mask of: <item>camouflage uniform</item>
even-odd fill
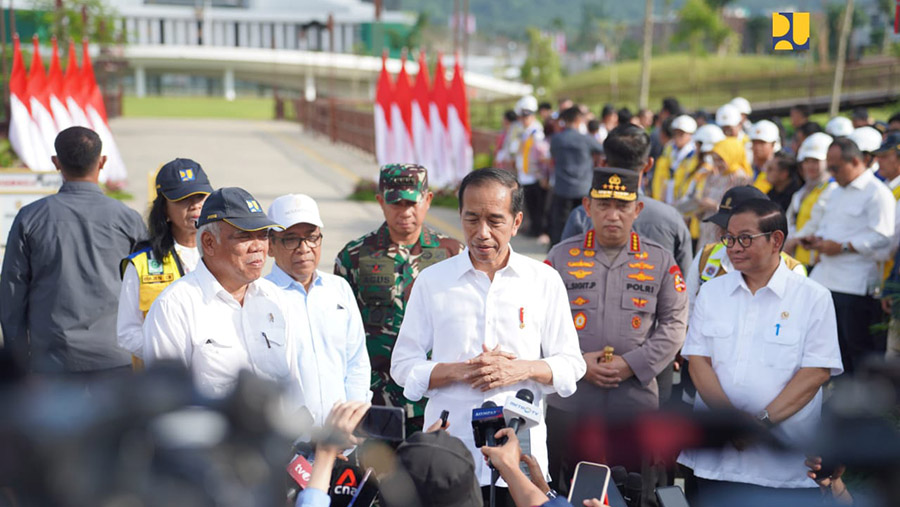
[[[405,407],[408,420],[413,419],[408,431],[420,430],[426,399],[416,403],[411,402],[402,395],[403,389],[390,378],[390,358],[397,337],[414,280],[422,269],[459,253],[463,248],[463,243],[423,226],[418,242],[411,245],[399,245],[392,242],[387,224],[383,223],[378,229],[347,244],[337,256],[334,273],[348,281],[357,299],[363,321],[372,369],[373,404]],[[386,202],[391,203],[401,200],[419,201],[423,191],[427,191],[427,174],[418,166],[396,164],[382,167],[381,177],[382,183],[387,179],[392,187],[386,190],[379,184]]]

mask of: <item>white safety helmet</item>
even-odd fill
[[[853,133],[854,128],[850,119],[842,116],[837,116],[830,119],[825,126],[825,132],[834,137],[846,137]]]
[[[516,104],[515,109],[516,114],[520,116],[527,114],[533,114],[537,111],[538,107],[538,103],[536,98],[532,95],[523,96]]]
[[[808,158],[819,160],[826,160],[828,150],[834,139],[830,135],[820,132],[812,134],[803,141],[798,151],[798,163]]]
[[[730,104],[725,104],[718,109],[716,113],[716,124],[721,127],[733,127],[741,125],[742,119],[741,114],[737,107]]]
[[[868,126],[864,126],[855,129],[848,137],[854,142],[861,151],[871,153],[876,151],[881,147],[882,141],[882,134],[875,128]]]
[[[673,120],[671,124],[671,130],[680,130],[686,133],[690,134],[694,134],[697,129],[697,124],[695,119],[688,115],[680,115]]]
[[[735,107],[742,114],[748,115],[751,114],[752,110],[751,106],[748,100],[742,97],[736,97],[730,101],[729,104]]]
[[[701,143],[701,152],[711,152],[716,143],[717,143],[727,138],[721,128],[713,124],[705,124],[697,129],[693,136],[693,140],[696,142]]]
[[[752,141],[760,140],[758,141],[773,143],[778,143],[780,139],[780,133],[778,127],[772,122],[768,120],[762,120],[752,125],[749,136]]]

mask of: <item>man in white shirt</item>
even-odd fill
[[[523,200],[521,188],[509,172],[493,169],[484,169],[467,174],[459,189],[461,218],[467,245],[465,253],[433,265],[421,272],[413,288],[391,361],[391,374],[409,399],[429,398],[425,411],[425,421],[437,420],[442,410],[449,410],[449,432],[463,441],[472,453],[480,482],[486,496],[491,474],[474,442],[470,421],[473,410],[489,400],[501,406],[521,388],[531,389],[538,406],[543,407],[543,395],[555,392],[564,398],[574,393],[577,382],[586,372],[562,279],[552,268],[512,251],[508,242],[521,226]],[[546,425],[542,423],[529,430],[531,452],[543,469],[547,470]],[[500,490],[498,506],[513,505],[506,490]]]
[[[830,194],[814,236],[800,237],[801,246],[819,251],[820,259],[809,277],[831,290],[837,315],[838,331],[845,368],[851,374],[869,354],[885,355],[885,332],[872,333],[870,327],[882,321],[883,315],[879,301],[875,298],[879,293],[883,278],[883,252],[890,247],[894,232],[895,210],[896,203],[889,189],[866,169],[861,152],[855,143],[846,137],[833,140],[827,154],[827,165],[838,186]]]
[[[267,253],[269,229],[281,227],[268,218],[252,195],[240,188],[229,187],[213,191],[204,203],[198,223],[197,242],[201,251],[201,261],[194,270],[168,287],[154,302],[144,322],[144,359],[149,367],[156,361],[167,359],[179,361],[190,369],[200,392],[210,397],[223,397],[231,392],[241,371],[248,370],[259,377],[285,386],[298,403],[302,397],[296,363],[292,364],[297,343],[292,329],[299,323],[289,310],[280,288],[261,277]]]
[[[694,410],[714,408],[736,409],[753,415],[783,441],[796,445],[813,436],[821,413],[823,384],[843,371],[839,351],[834,305],[825,287],[789,270],[780,255],[787,232],[786,218],[778,204],[767,200],[750,200],[736,207],[729,221],[724,241],[735,270],[705,283],[695,304],[682,354],[689,358],[691,377],[698,392]],[[692,469],[698,480],[700,496],[733,493],[749,489],[774,488],[785,490],[783,494],[815,499],[818,494],[814,481],[807,477],[803,453],[799,451],[776,451],[759,446],[736,443],[717,450],[685,450],[677,461]]]
[[[370,401],[371,370],[361,318],[352,289],[343,278],[317,270],[320,261],[323,241],[323,225],[316,202],[310,196],[290,194],[275,199],[269,209],[268,215],[271,220],[286,228],[283,232],[272,232],[269,237],[269,255],[275,258],[275,265],[266,279],[283,289],[289,303],[290,312],[304,315],[305,325],[298,325],[297,333],[302,336],[296,359],[304,388],[306,405],[317,424],[322,424],[334,404],[345,401]]]

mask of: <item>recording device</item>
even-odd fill
[[[446,428],[448,423],[449,411],[444,409],[441,413],[440,417],[441,423],[441,428]]]
[[[287,467],[288,474],[295,481],[297,488],[290,488],[289,493],[289,498],[293,498],[300,490],[305,489],[308,484],[311,477],[312,467],[312,460],[305,457],[303,455],[297,454]]]
[[[354,431],[355,436],[398,442],[405,440],[405,413],[402,407],[372,406]]]
[[[628,507],[640,507],[642,499],[642,479],[641,474],[634,472],[629,473],[625,481],[624,494]]]
[[[374,503],[379,491],[375,483],[375,478],[372,468],[368,468],[365,473],[357,489],[356,493],[352,498],[347,507],[369,507],[374,504]]]
[[[690,507],[681,488],[677,486],[665,486],[656,489],[656,495],[660,505],[660,507]]]
[[[491,447],[504,444],[505,439],[496,442],[494,436],[497,431],[506,427],[503,411],[503,407],[498,407],[493,401],[485,401],[480,408],[476,408],[472,410],[472,425],[475,444],[477,448],[487,445]]]
[[[620,488],[616,484],[611,482],[607,489],[607,502],[610,507],[629,507],[623,496]]]
[[[823,458],[820,464],[820,470],[814,472],[817,480],[822,480],[831,477],[835,472],[838,465],[832,460],[827,460]]]
[[[616,487],[620,490],[624,489],[625,482],[628,474],[626,469],[622,466],[619,465],[611,467],[611,477]]]
[[[583,505],[584,501],[595,498],[602,502],[605,498],[609,482],[610,474],[610,468],[604,465],[583,461],[577,463],[568,497],[568,501],[575,506]]]
[[[379,493],[370,469],[363,471],[353,459],[353,462],[347,462],[337,461],[334,466],[330,484],[329,495],[332,507],[348,507],[352,505],[359,507],[370,507]]]
[[[528,389],[520,389],[514,397],[509,397],[502,410],[503,416],[507,427],[511,427],[516,434],[520,430],[526,430],[537,425],[541,419],[542,416],[540,408],[533,403],[534,395],[532,391]]]

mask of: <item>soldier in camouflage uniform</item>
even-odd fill
[[[433,196],[428,189],[427,170],[422,166],[410,164],[389,164],[381,168],[377,198],[385,217],[385,222],[376,230],[347,244],[336,257],[335,273],[348,281],[357,299],[364,325],[372,370],[373,404],[406,408],[408,432],[421,430],[426,399],[414,404],[403,397],[403,390],[390,378],[390,360],[414,280],[422,269],[459,253],[463,248],[463,243],[424,227],[424,220]]]

